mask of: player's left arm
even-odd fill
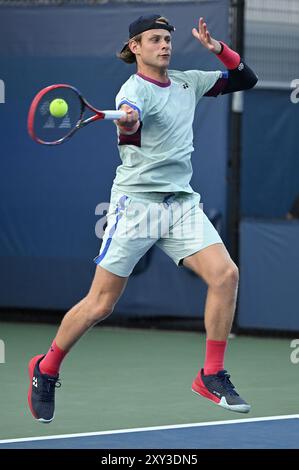
[[[195,28],[192,29],[192,33],[195,38],[199,40],[201,44],[211,52],[213,52],[225,66],[228,70],[222,73],[222,75],[213,86],[204,96],[216,96],[220,94],[225,94],[237,91],[246,90],[252,88],[256,85],[258,78],[252,70],[241,58],[239,54],[231,49],[223,42],[212,38],[202,17],[199,20],[198,30]]]

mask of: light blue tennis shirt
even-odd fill
[[[169,83],[164,84],[136,74],[132,75],[123,85],[116,97],[116,109],[125,103],[138,110],[142,124],[141,130],[133,139],[129,137],[121,138],[125,143],[118,147],[122,163],[117,169],[113,187],[124,193],[145,192],[178,192],[193,193],[190,182],[193,173],[191,161],[191,155],[194,149],[193,144],[193,131],[192,127],[196,105],[203,95],[210,90],[221,76],[222,71],[211,71],[207,72],[198,70],[180,71],[170,70],[169,75]]]

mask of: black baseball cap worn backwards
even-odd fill
[[[164,29],[169,31],[170,32],[175,30],[174,26],[167,24],[166,23],[157,21],[157,20],[162,16],[157,14],[153,14],[151,15],[141,16],[136,20],[130,24],[129,29],[129,37],[130,39],[139,34],[148,30],[153,29]]]
[[[163,16],[157,14],[147,15],[141,16],[136,20],[129,25],[129,39],[125,44],[121,52],[123,52],[128,46],[129,40],[136,36],[146,31],[153,29],[164,29],[170,32],[175,31],[175,27],[167,23],[156,21]]]

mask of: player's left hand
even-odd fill
[[[212,38],[207,28],[207,26],[202,17],[200,17],[199,21],[198,30],[195,28],[192,29],[192,33],[194,37],[198,39],[204,47],[208,49],[208,50],[217,54],[221,52],[221,46],[220,42]]]

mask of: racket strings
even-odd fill
[[[54,143],[65,138],[75,130],[78,123],[82,117],[84,106],[78,94],[74,90],[62,87],[58,87],[49,91],[42,96],[36,107],[34,114],[34,119],[33,124],[34,128],[34,132],[37,138],[46,143]],[[50,106],[54,100],[63,100],[66,104],[66,112],[54,113]]]

